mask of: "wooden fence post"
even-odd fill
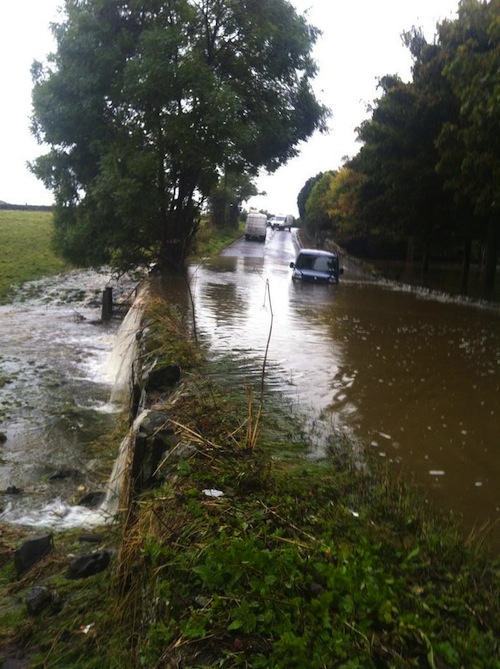
[[[103,292],[102,299],[102,321],[109,321],[112,315],[113,305],[112,287],[106,287]]]

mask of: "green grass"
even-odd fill
[[[244,234],[245,224],[240,222],[238,228],[216,228],[206,219],[202,219],[201,224],[196,237],[194,247],[192,251],[192,259],[195,260],[204,257],[217,255],[229,245]]]
[[[8,301],[12,288],[25,282],[56,274],[67,270],[70,266],[52,251],[51,242],[53,231],[53,213],[48,211],[0,210],[0,304]],[[191,260],[216,255],[232,242],[243,234],[244,223],[237,229],[223,229],[213,228],[207,221],[203,221],[196,239]]]
[[[42,211],[0,210],[0,303],[4,303],[7,299],[12,286],[18,286],[25,282],[60,273],[68,268],[67,264],[55,256],[51,248],[51,240],[53,229],[53,212]]]

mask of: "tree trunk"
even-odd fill
[[[430,253],[429,248],[427,244],[423,251],[421,267],[421,279],[424,283],[429,271],[430,259]]]
[[[179,168],[176,192],[165,215],[165,220],[163,228],[164,233],[160,253],[160,266],[162,270],[169,269],[179,270],[183,266],[196,226],[195,220],[197,212],[193,197],[198,174],[189,172],[183,174]]]
[[[470,268],[472,248],[472,239],[469,237],[464,241],[462,270],[461,274],[460,293],[462,296],[467,294],[468,281]]]
[[[493,300],[495,291],[495,280],[498,252],[499,230],[498,220],[492,216],[489,221],[487,235],[487,240],[485,264],[482,295],[485,300]]]
[[[408,237],[407,242],[407,254],[406,261],[403,278],[405,282],[411,283],[413,272],[413,267],[415,247],[414,241],[414,237]]]

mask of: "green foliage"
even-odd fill
[[[247,175],[233,172],[228,172],[226,169],[223,176],[212,190],[210,197],[210,211],[212,223],[216,228],[238,228],[238,224],[240,216],[240,205],[251,197],[257,195],[258,191],[253,182]]]
[[[322,177],[324,173],[320,172],[314,177],[310,177],[306,182],[300,191],[297,197],[297,206],[299,213],[299,215],[302,221],[305,219],[306,211],[306,207],[307,201],[314,186]]]
[[[194,260],[217,255],[244,234],[244,225],[240,221],[237,228],[218,228],[213,226],[207,218],[201,220],[199,229],[193,245],[192,252],[190,258]]]
[[[47,66],[33,64],[34,134],[52,149],[33,163],[33,171],[54,193],[58,205],[55,218],[59,251],[67,257],[94,265],[108,263],[123,269],[143,263],[178,264],[186,257],[197,230],[203,203],[225,170],[248,178],[263,168],[273,171],[297,154],[297,145],[323,126],[327,111],[316,99],[309,84],[317,71],[310,54],[318,33],[284,0],[207,1],[175,0],[161,6],[154,0],[136,4],[98,0],[84,2],[66,1],[66,20],[54,28],[57,47]]]
[[[438,159],[435,143],[445,117],[444,112],[447,107],[441,104],[440,79],[433,80],[430,92],[415,80],[409,85],[394,77],[384,77],[379,84],[383,93],[372,113],[372,118],[364,122],[359,130],[359,136],[364,144],[357,156],[349,162],[349,167],[362,175],[361,186],[357,192],[358,217],[364,229],[375,235],[379,235],[398,241],[412,237],[417,239],[421,249],[426,251],[443,235],[450,220],[449,198],[443,189],[443,180],[436,174],[435,167]]]
[[[485,257],[483,297],[493,299],[500,238],[498,201],[500,177],[498,66],[500,55],[499,0],[464,0],[459,4],[457,20],[438,23],[436,42],[428,43],[421,31],[414,28],[402,36],[413,57],[412,81],[404,82],[394,75],[382,76],[379,81],[380,97],[374,101],[370,116],[358,129],[358,137],[362,144],[360,151],[344,165],[356,176],[344,192],[325,194],[330,189],[324,182],[322,194],[318,190],[300,191],[300,206],[310,210],[309,233],[324,229],[347,234],[340,241],[349,248],[349,240],[364,238],[371,245],[389,249],[407,244],[407,259],[411,264],[414,254],[421,258],[421,276],[425,280],[431,257],[454,259],[463,253],[462,292],[466,292],[473,247],[479,249],[475,258],[478,263]]]
[[[306,229],[309,235],[317,240],[323,236],[332,231],[332,223],[327,202],[330,185],[335,176],[335,172],[331,171],[324,174],[314,185],[307,200],[305,210],[305,221]]]
[[[156,362],[157,367],[174,364],[178,365],[185,369],[189,369],[200,362],[200,352],[193,339],[185,334],[189,329],[185,319],[181,317],[177,309],[171,306],[166,310],[164,301],[159,299],[149,301],[144,314],[144,327],[146,328],[145,341],[143,348],[143,355]],[[152,330],[155,334],[154,338],[148,333]]]
[[[44,211],[0,210],[0,246],[2,250],[0,260],[0,303],[7,298],[10,288],[24,282],[59,273],[68,268],[67,264],[55,256],[52,250],[51,243],[54,230],[52,212]]]
[[[456,98],[459,111],[454,118],[447,119],[438,138],[438,144],[441,155],[439,167],[457,200],[469,212],[476,228],[469,226],[468,234],[472,237],[484,238],[486,254],[484,297],[490,300],[493,296],[497,261],[500,244],[500,230],[498,222],[500,214],[500,119],[500,85],[498,76],[500,53],[499,1],[482,2],[475,0],[466,0],[460,4],[457,21],[452,24],[446,23],[440,27],[440,37],[446,56],[443,73],[449,83]]]
[[[418,506],[405,506],[404,518],[375,479],[326,465],[276,471],[261,481],[264,488],[215,500],[185,494],[203,486],[195,482],[207,465],[203,456],[198,466],[196,458],[184,480],[178,481],[176,508],[155,505],[153,512],[163,528],[172,528],[166,535],[158,536],[148,554],[151,572],[163,575],[156,582],[156,596],[169,604],[141,642],[141,655],[151,663],[160,652],[171,653],[181,647],[183,660],[174,666],[316,668],[324,667],[439,666],[448,661],[450,667],[471,666],[497,668],[497,624],[488,612],[490,606],[499,607],[495,592],[495,572],[482,567],[453,539],[446,545],[442,527],[434,528],[418,515]],[[484,590],[478,591],[476,579],[480,572]],[[356,506],[358,518],[349,510]],[[162,588],[169,582],[168,593]]]

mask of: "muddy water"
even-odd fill
[[[240,241],[215,262],[189,267],[189,282],[195,305],[197,334],[214,360],[232,358],[233,379],[224,365],[224,382],[259,384],[265,359],[266,392],[275,393],[306,418],[313,438],[312,457],[323,456],[326,436],[333,429],[346,433],[406,472],[420,484],[431,501],[462,516],[467,527],[498,520],[492,534],[496,548],[500,548],[500,311],[369,280],[349,262],[338,287],[293,284],[288,265],[297,251],[289,232],[269,232],[266,244]],[[126,354],[119,349],[118,361],[109,362],[118,324],[99,325],[101,292],[109,277],[92,273],[79,273],[30,285],[12,305],[0,307],[0,430],[8,438],[0,446],[0,492],[12,486],[23,490],[23,495],[7,494],[0,497],[0,518],[13,522],[26,516],[26,510],[50,508],[50,526],[74,513],[66,503],[70,496],[105,485],[92,459],[91,444],[113,421],[110,397],[120,360]],[[189,309],[185,280],[168,280],[168,294]],[[47,519],[36,514],[32,524],[45,524]]]
[[[191,284],[196,306],[198,331],[214,357],[231,355],[241,382],[259,379],[270,334],[266,371],[268,388],[307,412],[308,419],[318,435],[334,428],[360,440],[382,457],[400,465],[423,488],[429,500],[462,516],[468,528],[499,520],[493,531],[495,545],[500,548],[500,312],[494,309],[406,289],[398,285],[367,280],[349,264],[339,286],[296,285],[291,280],[288,265],[296,250],[289,233],[269,233],[266,246],[241,241],[214,263],[191,268]],[[320,457],[325,443],[318,437],[312,455]]]

